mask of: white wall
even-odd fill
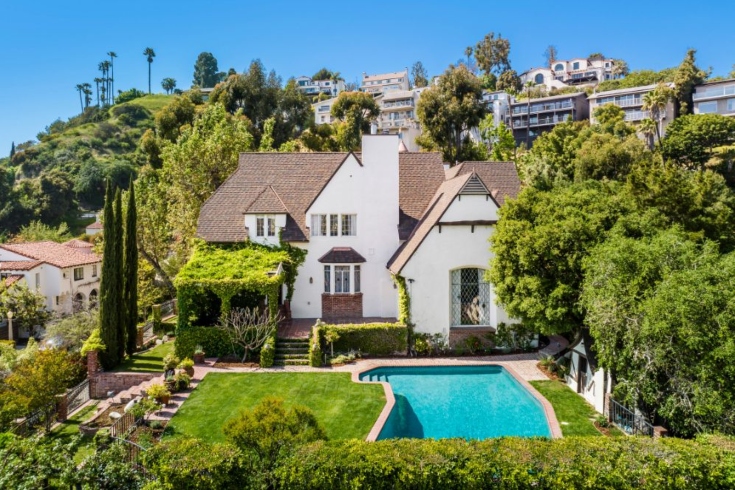
[[[398,137],[393,135],[367,135],[363,137],[362,154],[362,167],[353,156],[349,156],[306,213],[307,226],[311,225],[311,214],[357,214],[357,236],[311,236],[308,244],[301,244],[308,252],[305,262],[299,271],[291,304],[292,316],[296,318],[321,318],[321,296],[324,290],[323,265],[317,260],[334,247],[352,247],[367,260],[361,265],[361,290],[363,294],[363,316],[397,317],[397,293],[390,275],[386,268],[386,264],[399,245],[397,230],[399,204]]]
[[[280,245],[279,236],[279,231],[286,226],[286,214],[246,214],[244,218],[245,227],[248,229],[248,238],[251,242],[272,246],[276,246]],[[267,236],[267,230],[268,224],[267,219],[270,217],[275,217],[276,223],[276,232],[275,236]],[[265,219],[264,224],[264,229],[266,236],[260,237],[257,236],[257,217],[262,217]]]
[[[611,388],[612,384],[609,379],[606,381],[607,374],[603,369],[599,369],[593,373],[587,362],[587,384],[582,393],[578,393],[594,407],[597,412],[604,413],[605,392],[611,392]],[[584,355],[584,341],[582,341],[570,352],[570,372],[567,378],[567,384],[573,391],[577,392],[577,377],[579,364],[580,354]]]
[[[493,226],[474,226],[474,233],[470,225],[442,226],[441,231],[435,226],[400,273],[407,281],[407,286],[411,301],[411,317],[417,331],[431,333],[441,333],[448,334],[451,323],[451,271],[458,268],[471,267],[487,269],[492,256],[489,250],[489,239],[494,230]],[[493,201],[482,196],[473,196],[466,195],[455,199],[440,221],[492,220],[497,218],[497,207]],[[496,326],[501,322],[512,323],[503,309],[497,306],[495,292],[491,284],[490,326]]]

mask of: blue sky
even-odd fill
[[[714,74],[727,74],[735,60],[735,2],[724,0],[696,3],[673,0],[664,3],[652,0],[604,2],[556,2],[528,0],[521,2],[486,0],[459,1],[345,2],[237,1],[206,2],[137,0],[123,2],[26,0],[5,0],[0,7],[3,21],[0,30],[0,156],[8,153],[11,144],[33,139],[38,132],[57,118],[65,119],[79,113],[79,99],[74,85],[99,77],[97,66],[111,49],[119,55],[115,62],[115,89],[147,88],[147,64],[141,52],[150,46],[158,53],[152,67],[152,90],[162,92],[160,81],[165,77],[176,78],[179,89],[191,86],[194,62],[201,51],[211,51],[218,60],[220,69],[244,70],[255,57],[283,77],[314,74],[322,65],[339,72],[352,82],[364,72],[373,73],[399,70],[420,59],[433,76],[462,57],[465,46],[473,45],[491,30],[511,40],[511,63],[518,72],[543,64],[543,52],[550,43],[556,45],[561,59],[601,52],[608,56],[627,60],[631,69],[659,69],[679,64],[688,48],[696,48],[699,66],[714,68]]]

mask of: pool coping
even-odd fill
[[[352,373],[351,380],[356,383],[369,384],[379,384],[383,386],[386,399],[386,403],[374,425],[366,438],[367,441],[376,441],[388,418],[395,404],[395,397],[389,382],[379,381],[363,381],[359,379],[360,375],[371,370],[382,367],[409,367],[404,365],[398,365],[389,361],[376,361],[366,363]],[[500,361],[487,362],[478,361],[453,364],[443,366],[501,366],[532,395],[541,403],[551,434],[552,439],[562,438],[562,431],[551,403],[526,380],[517,373],[508,363]],[[410,367],[438,367],[434,364],[428,363],[423,364],[412,364]]]

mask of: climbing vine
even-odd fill
[[[398,288],[399,298],[399,308],[398,323],[411,327],[410,297],[406,285],[406,281],[404,277],[398,274],[393,275],[393,279]]]

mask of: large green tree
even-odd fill
[[[438,148],[442,152],[444,160],[452,165],[462,160],[472,160],[473,148],[469,138],[469,131],[479,126],[488,110],[482,98],[482,88],[479,80],[464,65],[452,66],[441,76],[438,84],[424,91],[419,101],[416,112],[424,133],[416,141],[426,149]]]
[[[735,145],[735,119],[717,114],[691,114],[678,117],[668,125],[662,148],[662,153],[665,158],[670,159],[685,168],[695,170],[701,170],[705,168],[711,168],[724,175],[733,184],[734,176],[729,164],[727,149]]]
[[[474,54],[478,67],[487,74],[491,73],[500,74],[510,69],[510,62],[509,58],[510,48],[510,43],[508,39],[502,38],[502,35],[495,36],[494,32],[490,32],[480,41],[479,41],[474,49]]]
[[[426,87],[428,84],[428,74],[426,70],[421,61],[416,61],[412,66],[411,71],[411,75],[413,83],[413,87],[416,88]]]
[[[696,50],[690,48],[676,71],[673,80],[675,85],[674,94],[679,104],[680,114],[686,114],[690,112],[693,106],[692,94],[695,86],[703,82],[707,75],[707,73],[696,66],[696,62],[695,58]]]
[[[176,87],[176,80],[173,78],[167,77],[162,80],[161,84],[162,88],[166,91],[166,94],[171,94],[174,90]]]
[[[116,282],[114,286],[115,296],[115,303],[117,306],[115,313],[115,325],[117,329],[117,360],[123,361],[125,354],[127,331],[126,318],[127,320],[127,305],[125,301],[124,252],[124,240],[125,240],[123,223],[124,219],[122,208],[122,195],[119,188],[115,190],[114,211],[115,242],[113,252],[116,270],[114,278]]]
[[[560,186],[550,191],[544,191],[529,187],[524,189],[515,200],[508,201],[500,210],[500,219],[491,238],[491,250],[494,256],[491,262],[489,277],[495,289],[499,303],[511,317],[517,318],[537,331],[548,334],[577,331],[584,325],[584,311],[579,299],[583,274],[583,261],[590,249],[604,240],[606,234],[620,218],[631,211],[632,203],[618,192],[622,186],[613,182],[604,183],[588,181],[582,183]]]
[[[338,128],[338,140],[343,150],[348,151],[356,150],[360,148],[362,135],[369,131],[371,122],[378,118],[380,114],[380,110],[372,95],[364,92],[341,92],[332,106],[330,114],[344,124]]]
[[[130,182],[125,219],[123,275],[124,326],[126,333],[126,353],[131,356],[136,350],[138,311],[138,293],[137,289],[138,279],[138,258],[137,235],[137,215],[134,184]]]
[[[211,88],[221,81],[225,78],[225,73],[219,72],[218,64],[217,60],[211,52],[203,52],[199,54],[194,66],[193,85],[203,88]]]

